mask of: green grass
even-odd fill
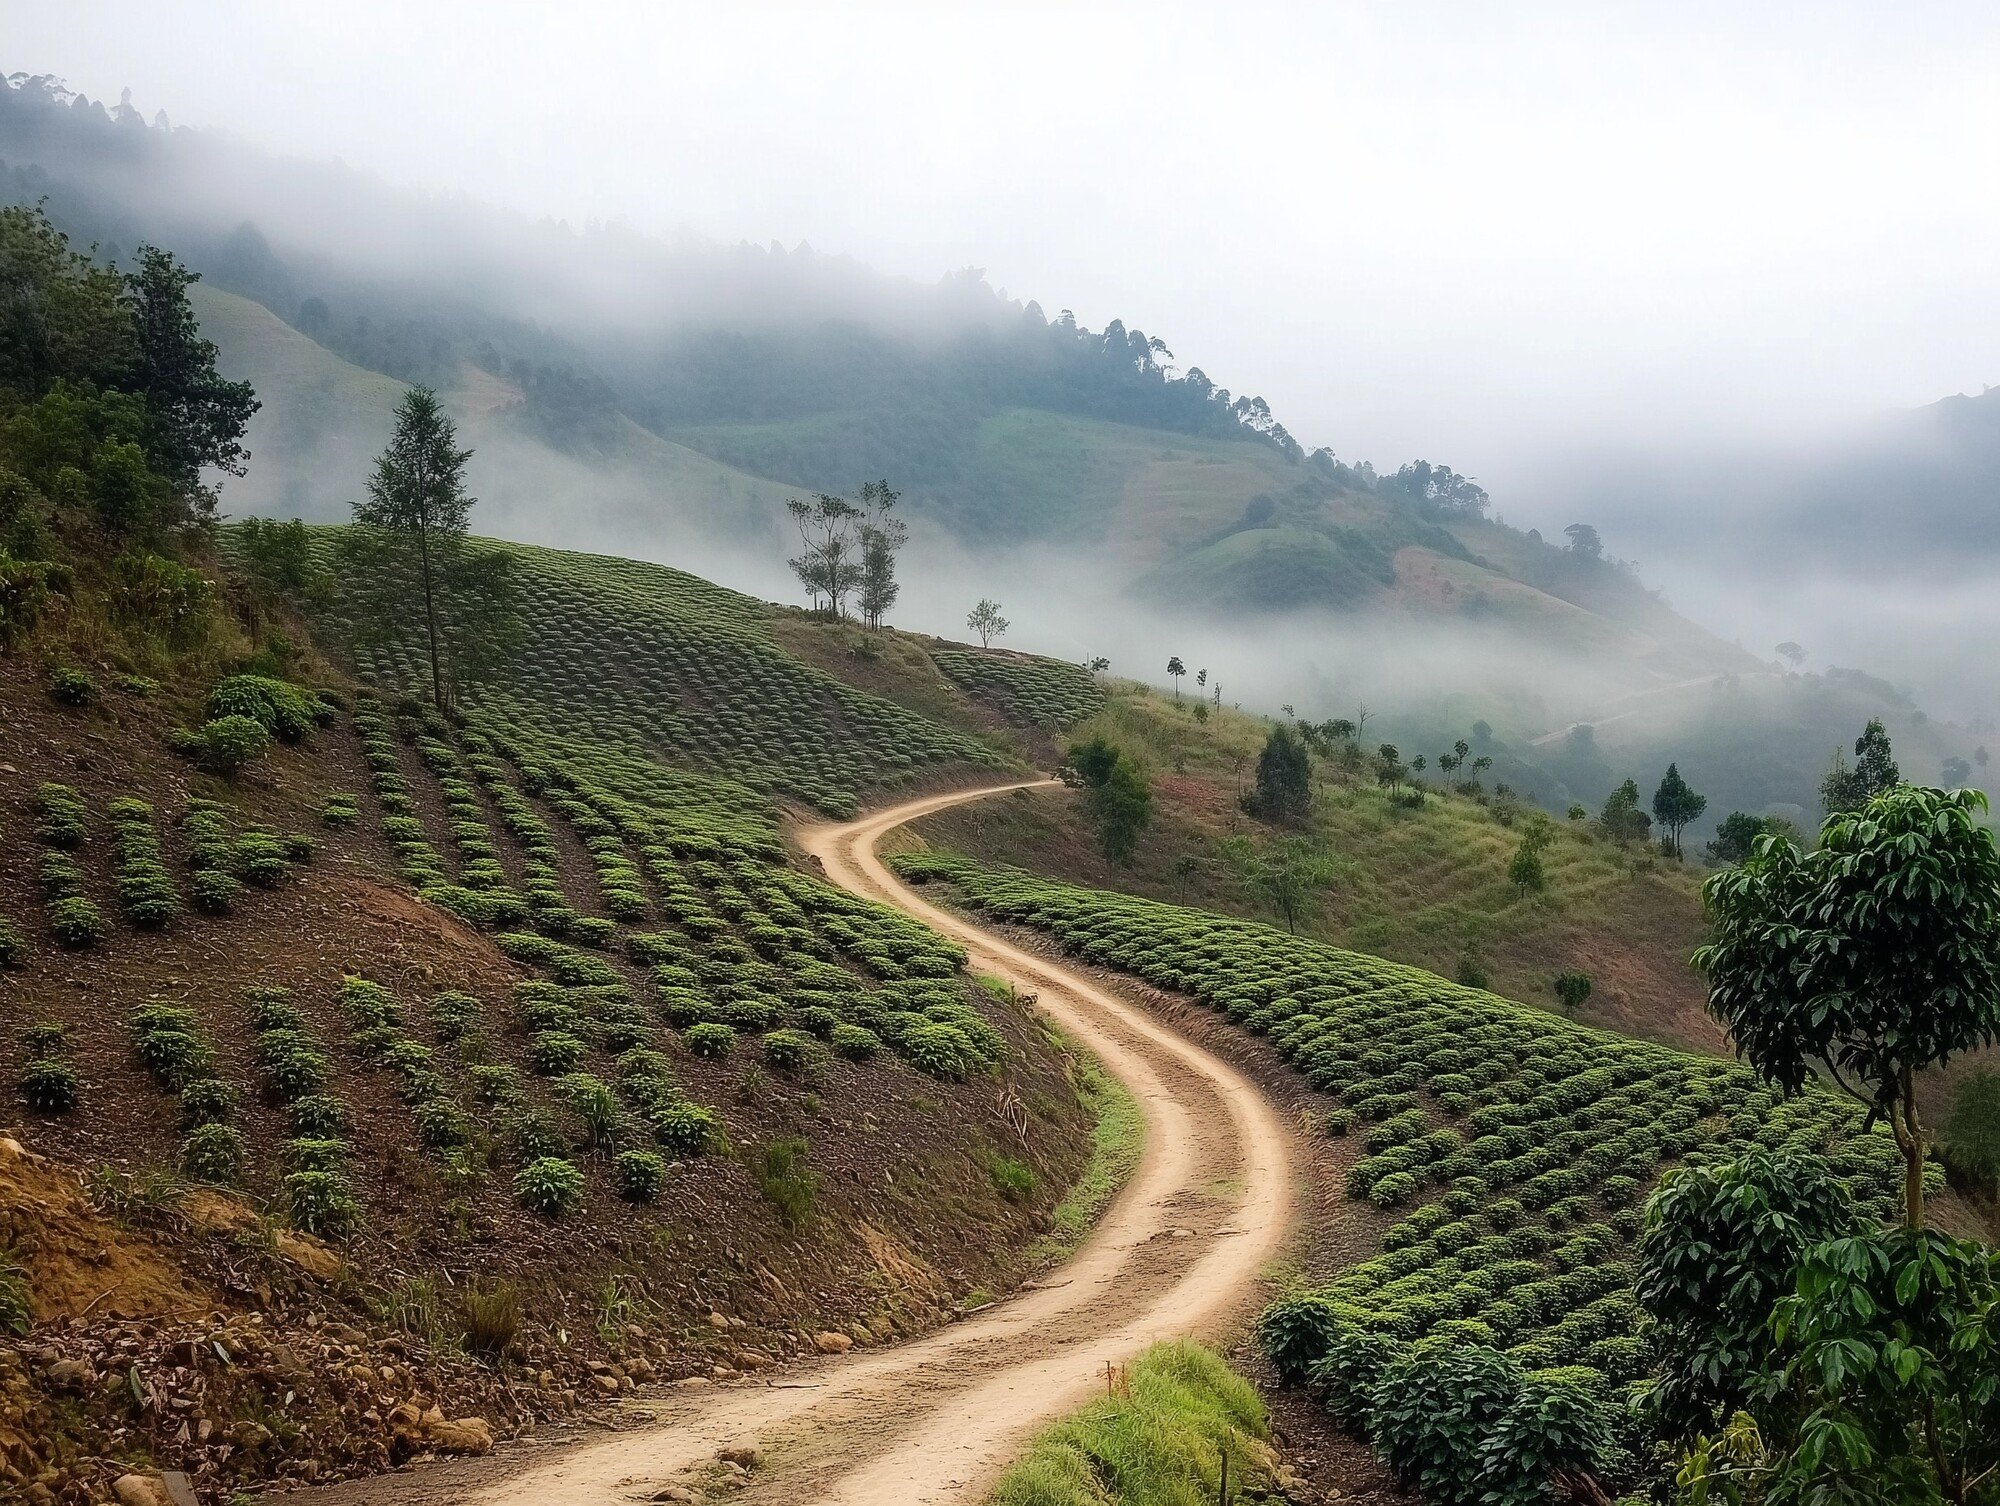
[[[1122,1083],[1105,1071],[1095,1057],[1046,1021],[1044,1026],[1071,1058],[1071,1079],[1092,1123],[1090,1155],[1082,1172],[1050,1216],[1051,1229],[1030,1252],[1029,1265],[1057,1265],[1075,1250],[1112,1198],[1130,1177],[1144,1148],[1145,1126],[1139,1103]]]
[[[1238,1491],[1262,1490],[1270,1478],[1269,1420],[1253,1385],[1233,1373],[1213,1352],[1187,1339],[1154,1345],[1129,1366],[1129,1394],[1105,1395],[1039,1436],[1022,1459],[1006,1472],[988,1499],[990,1506],[1210,1506],[1219,1499],[1224,1456],[1229,1460],[1230,1502],[1239,1499]]]

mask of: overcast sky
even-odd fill
[[[1542,4],[1086,5],[466,4],[0,0],[0,68],[58,73],[79,90],[269,144],[556,217],[814,246],[926,279],[971,263],[1016,296],[1146,328],[1233,389],[1263,393],[1303,441],[1384,463],[1424,454],[1480,476],[1505,494],[1575,443],[1827,421],[2000,380],[2000,6],[1985,4]]]

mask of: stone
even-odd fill
[[[732,1363],[738,1368],[745,1371],[757,1371],[771,1368],[776,1362],[768,1355],[756,1350],[745,1349],[736,1351],[732,1357]]]
[[[494,1441],[490,1425],[482,1417],[473,1416],[463,1418],[443,1420],[430,1425],[425,1432],[426,1439],[438,1452],[456,1454],[483,1454],[491,1450]]]
[[[620,1378],[613,1374],[606,1372],[592,1374],[589,1379],[591,1384],[596,1390],[608,1394],[616,1394],[620,1389]]]
[[[699,1499],[694,1492],[683,1486],[670,1484],[657,1490],[646,1499],[652,1502],[683,1503],[695,1502]]]
[[[761,1466],[763,1458],[760,1450],[750,1445],[735,1445],[718,1451],[717,1458],[727,1464],[735,1465],[745,1469],[755,1469]]]
[[[853,1341],[847,1334],[836,1331],[829,1330],[814,1334],[811,1342],[816,1351],[825,1355],[835,1355],[847,1352],[853,1347]]]
[[[730,1319],[720,1312],[712,1310],[709,1314],[706,1321],[710,1327],[719,1330],[725,1330],[730,1327]]]
[[[112,1488],[114,1497],[121,1506],[176,1506],[163,1479],[156,1475],[130,1473],[115,1479]]]
[[[86,1362],[79,1359],[67,1358],[57,1360],[47,1366],[46,1373],[50,1385],[56,1389],[67,1391],[82,1391],[89,1387],[94,1378],[91,1368]]]

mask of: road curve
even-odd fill
[[[1049,783],[1032,781],[924,797],[847,823],[805,829],[798,838],[833,883],[916,916],[965,946],[972,969],[1008,979],[1096,1055],[1134,1094],[1144,1110],[1147,1144],[1132,1177],[1071,1261],[1022,1293],[977,1316],[907,1343],[789,1367],[778,1380],[648,1396],[641,1403],[655,1419],[580,1446],[349,1485],[330,1493],[340,1503],[468,1502],[486,1506],[584,1506],[647,1499],[669,1485],[699,1491],[720,1450],[747,1445],[761,1450],[763,1463],[731,1500],[792,1506],[926,1506],[975,1503],[1035,1431],[1103,1388],[1105,1369],[1164,1337],[1216,1335],[1241,1318],[1259,1296],[1260,1275],[1292,1230],[1295,1210],[1292,1145],[1276,1114],[1249,1079],[1109,989],[924,901],[899,881],[876,854],[879,841],[898,826],[946,807]]]

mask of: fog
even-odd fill
[[[1440,457],[1501,491],[1543,456],[1606,433],[1656,440],[1924,402],[1992,380],[2000,330],[1999,200],[2000,13],[1981,3],[1627,6],[1418,4],[1267,5],[1248,17],[1212,5],[390,5],[371,0],[320,10],[219,0],[196,7],[95,0],[52,6],[10,0],[4,10],[9,65],[56,72],[92,96],[117,97],[309,157],[336,156],[390,180],[584,224],[813,247],[924,280],[971,263],[1016,296],[1165,333],[1181,356],[1265,396],[1306,442],[1374,458]]]
[[[1164,335],[1178,364],[1263,396],[1299,440],[1386,467],[1421,454],[1481,479],[1507,521],[1549,534],[1587,520],[1678,607],[1762,661],[1780,639],[1892,678],[1943,713],[1971,721],[2000,697],[1978,645],[2000,620],[1991,493],[2000,447],[1897,415],[1994,379],[2000,342],[2000,161],[2000,13],[1978,4],[1692,5],[1659,14],[1583,4],[1270,6],[1248,17],[1207,6],[379,5],[308,10],[223,0],[193,8],[91,0],[56,7],[4,1],[6,63],[204,131],[198,158],[141,178],[154,211],[217,228],[248,219],[290,261],[393,282],[410,298],[501,308],[551,352],[689,317],[775,323],[832,310],[904,332],[981,324],[1008,310],[965,267],[1011,297]],[[1531,652],[1492,629],[1390,619],[1251,622],[1171,650],[1207,664],[1246,705],[1429,704],[1480,685],[1524,734],[1670,681]],[[489,414],[466,413],[490,529],[513,537],[669,559],[770,596],[787,594],[774,489],[673,474],[682,459],[641,446],[597,465],[529,443]],[[954,633],[977,594],[1010,599],[1021,645],[1141,670],[1186,624],[1106,607],[1102,573],[1067,556],[968,555],[935,533],[918,539],[903,614],[911,626]],[[319,447],[273,443],[273,413],[259,435],[267,469],[228,493],[237,509],[337,514],[365,427]]]

